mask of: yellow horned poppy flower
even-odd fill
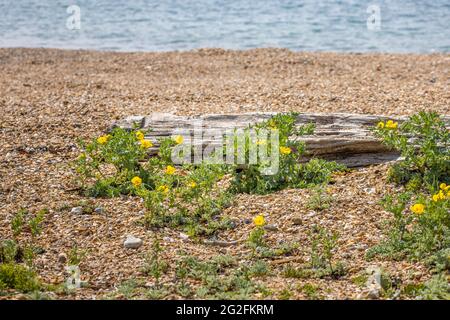
[[[441,189],[440,191],[432,196],[432,200],[435,202],[439,201],[440,200],[445,200],[446,197],[443,191]]]
[[[176,136],[175,136],[173,140],[177,143],[175,144],[182,144],[184,140],[183,136],[179,135],[178,135]]]
[[[153,145],[151,141],[149,140],[148,140],[142,139],[144,140],[140,140],[141,146],[142,148],[147,149],[152,147]]]
[[[261,215],[256,216],[253,220],[254,224],[257,226],[263,226],[265,224],[265,220],[263,216]]]
[[[137,131],[135,135],[136,135],[136,137],[139,141],[144,140],[145,137],[143,132],[141,131]]]
[[[386,123],[386,128],[392,129],[396,129],[398,127],[398,123],[391,120],[388,120]]]
[[[103,135],[105,136],[101,136],[97,138],[97,141],[98,143],[103,145],[107,143],[107,142],[111,136],[109,135]]]
[[[169,187],[165,185],[162,185],[158,187],[157,190],[158,191],[163,193],[167,193],[169,191]]]
[[[283,154],[290,154],[292,152],[291,148],[282,146],[281,148],[280,146],[280,152]]]
[[[384,122],[380,121],[377,125],[378,128],[383,129],[385,126]]]
[[[195,188],[197,185],[198,184],[194,181],[192,181],[187,185],[191,188]]]
[[[416,204],[415,204],[410,207],[411,211],[417,214],[423,214],[425,209],[425,206],[422,204],[418,203]]]
[[[166,167],[165,172],[165,173],[169,175],[173,175],[176,171],[176,167],[175,169],[174,167],[169,165],[169,166]]]
[[[440,189],[442,190],[446,190],[447,189],[447,185],[445,183],[441,183],[440,185]]]
[[[132,178],[131,181],[134,186],[137,187],[141,186],[142,182],[142,179],[140,177],[136,176]]]

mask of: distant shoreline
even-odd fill
[[[181,53],[185,53],[209,50],[219,50],[233,52],[246,52],[258,50],[277,50],[288,51],[294,53],[330,54],[355,55],[417,55],[421,56],[436,55],[450,55],[450,51],[420,52],[399,52],[377,51],[351,51],[313,50],[294,50],[289,48],[279,47],[265,47],[242,49],[234,49],[215,47],[206,47],[182,50],[116,50],[96,49],[86,48],[40,47],[20,47],[22,46],[14,47],[0,47],[0,50],[54,50],[67,51],[96,52],[125,54],[134,53],[172,53],[176,52]]]

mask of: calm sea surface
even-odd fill
[[[292,50],[362,52],[372,51],[385,52],[450,52],[450,0],[393,0],[367,1],[345,0],[339,1],[299,0],[194,0],[121,0],[0,0],[0,47],[41,47],[74,48],[126,51],[156,51],[183,50],[207,47],[242,49],[261,47],[284,47]],[[78,16],[77,9],[67,11],[69,6],[76,4],[80,10]]]

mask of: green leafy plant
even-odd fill
[[[33,238],[37,237],[42,231],[42,224],[44,220],[46,214],[48,214],[48,210],[46,209],[42,209],[44,210],[39,210],[36,214],[29,218],[28,225],[30,229],[30,232]]]
[[[387,240],[369,250],[367,254],[369,258],[377,254],[386,255],[396,259],[406,257],[412,260],[426,262],[440,269],[448,267],[444,256],[450,246],[450,217],[448,213],[450,209],[450,188],[445,184],[440,184],[441,190],[433,195],[428,195],[421,194],[413,196],[411,193],[402,193],[396,196],[389,195],[384,199],[383,203],[386,210],[393,213],[394,218],[390,225]]]
[[[37,277],[36,273],[32,270],[22,265],[14,263],[2,263],[0,266],[0,290],[9,289],[13,289],[18,290],[22,292],[28,292],[37,290],[41,288],[41,284]]]
[[[320,185],[313,188],[313,193],[308,200],[307,205],[308,208],[312,210],[324,210],[329,208],[333,198],[328,194],[323,185]]]
[[[21,209],[14,215],[11,221],[11,228],[15,237],[19,236],[22,232],[23,228],[25,224],[25,216],[26,216],[28,212],[24,209]]]
[[[422,111],[412,116],[400,125],[390,120],[386,122],[379,122],[377,126],[374,130],[375,135],[381,138],[386,145],[400,152],[404,160],[392,166],[390,173],[390,177],[395,183],[404,184],[410,182],[410,188],[416,189],[422,187],[434,190],[438,189],[438,182],[450,183],[450,133],[444,122],[436,112],[426,112]]]
[[[80,264],[86,256],[87,254],[87,250],[83,250],[78,247],[78,245],[74,244],[68,254],[68,257],[67,262],[69,266],[76,266],[80,265]]]
[[[264,247],[265,245],[264,237],[265,233],[264,227],[265,223],[266,223],[264,217],[261,215],[257,215],[254,219],[255,228],[250,232],[249,236],[248,241],[251,247],[255,250],[259,247]]]
[[[23,252],[15,240],[7,239],[0,242],[0,263],[12,263],[21,261],[23,258]]]
[[[244,152],[246,163],[250,163],[249,158],[249,149],[255,145],[262,144],[267,148],[267,154],[271,154],[275,151],[279,155],[278,164],[278,169],[270,174],[265,172],[272,164],[270,159],[261,158],[261,154],[258,153],[259,161],[255,164],[247,164],[243,166],[236,165],[232,187],[235,192],[242,193],[252,193],[263,194],[275,191],[289,187],[298,187],[302,188],[321,183],[327,182],[330,178],[331,173],[344,169],[345,167],[336,163],[318,159],[313,159],[304,164],[300,162],[305,153],[305,145],[302,141],[290,140],[289,138],[294,135],[299,136],[312,134],[314,130],[314,124],[309,124],[296,128],[295,123],[297,114],[295,113],[276,115],[269,120],[249,128],[244,134]],[[259,141],[255,141],[250,135],[250,129],[256,130],[257,134],[260,130],[275,131],[278,133],[279,150],[271,150],[275,147],[270,139]]]
[[[450,300],[450,287],[449,282],[445,274],[440,274],[433,277],[417,290],[415,294],[417,299],[424,300]]]
[[[346,267],[341,261],[335,262],[334,259],[334,255],[337,245],[338,235],[316,225],[311,232],[312,243],[311,244],[309,263],[301,266],[297,268],[291,265],[287,265],[283,271],[283,275],[288,278],[310,278],[319,277],[317,278],[329,277],[338,278],[342,276],[346,273]]]
[[[22,292],[30,292],[40,290],[43,286],[36,273],[33,267],[33,263],[36,252],[39,252],[39,248],[35,244],[36,238],[42,231],[42,224],[48,211],[45,209],[41,210],[36,213],[31,213],[24,209],[18,211],[12,218],[10,224],[15,240],[5,239],[0,242],[0,290],[10,289]]]
[[[334,251],[337,245],[338,235],[335,233],[330,233],[325,229],[320,227],[316,227],[312,234],[311,259],[310,263],[312,268],[317,269],[329,270],[330,274],[333,275],[337,270],[333,263],[333,259]]]
[[[99,137],[88,143],[80,140],[80,146],[83,151],[74,163],[74,167],[78,175],[80,186],[86,191],[87,195],[97,197],[102,196],[111,197],[116,196],[122,193],[127,194],[132,190],[130,181],[134,176],[138,176],[144,179],[144,183],[152,184],[151,178],[148,171],[145,170],[143,165],[147,151],[153,144],[144,138],[144,133],[137,131],[130,131],[120,128],[115,128],[110,134]]]
[[[308,299],[312,300],[316,300],[323,299],[319,292],[320,292],[320,288],[316,285],[310,283],[306,283],[298,288],[298,290],[304,293]]]
[[[161,259],[160,255],[164,251],[160,244],[159,239],[155,238],[152,244],[152,248],[151,252],[146,258],[146,264],[144,268],[145,273],[154,277],[155,281],[155,288],[160,288],[160,279],[163,274],[167,272],[169,266],[167,262]]]

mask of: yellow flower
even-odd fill
[[[165,185],[162,185],[158,187],[157,190],[158,192],[167,193],[169,191],[169,187]]]
[[[411,211],[417,214],[423,214],[425,209],[425,206],[422,204],[418,203],[416,204],[415,204],[410,207]]]
[[[166,167],[165,172],[165,173],[169,175],[173,175],[176,171],[176,167],[175,169],[174,167],[169,165],[169,166]]]
[[[396,129],[398,127],[398,123],[391,120],[388,120],[386,123],[386,128],[392,129]]]
[[[101,136],[97,138],[97,141],[98,143],[103,145],[107,143],[107,142],[110,138],[112,136],[108,135],[103,135],[105,136]]]
[[[440,185],[440,189],[442,190],[446,190],[447,189],[447,185],[445,183],[441,183]]]
[[[177,144],[182,144],[184,140],[183,136],[179,135],[175,136],[173,139],[176,143]]]
[[[292,148],[282,146],[281,148],[280,146],[280,152],[283,154],[290,154],[292,150],[290,149]]]
[[[381,129],[385,127],[385,126],[384,122],[380,121],[377,125],[377,127]]]
[[[143,132],[141,131],[137,131],[135,135],[136,135],[136,137],[139,141],[144,140],[145,137]]]
[[[263,216],[261,215],[256,216],[253,220],[254,224],[257,226],[263,226],[265,224],[265,220]]]
[[[265,140],[257,140],[256,143],[258,145],[266,145],[267,143],[267,141]]]
[[[198,184],[194,181],[192,181],[187,185],[191,188],[195,188],[197,185]]]
[[[142,182],[142,179],[140,177],[136,176],[132,178],[131,181],[134,186],[137,187],[141,186]]]
[[[432,196],[432,200],[435,202],[439,201],[440,200],[445,200],[446,197],[442,190],[440,190],[440,191]]]
[[[153,143],[149,140],[148,140],[142,139],[144,140],[140,140],[141,146],[142,148],[147,149],[152,147],[153,145]]]

